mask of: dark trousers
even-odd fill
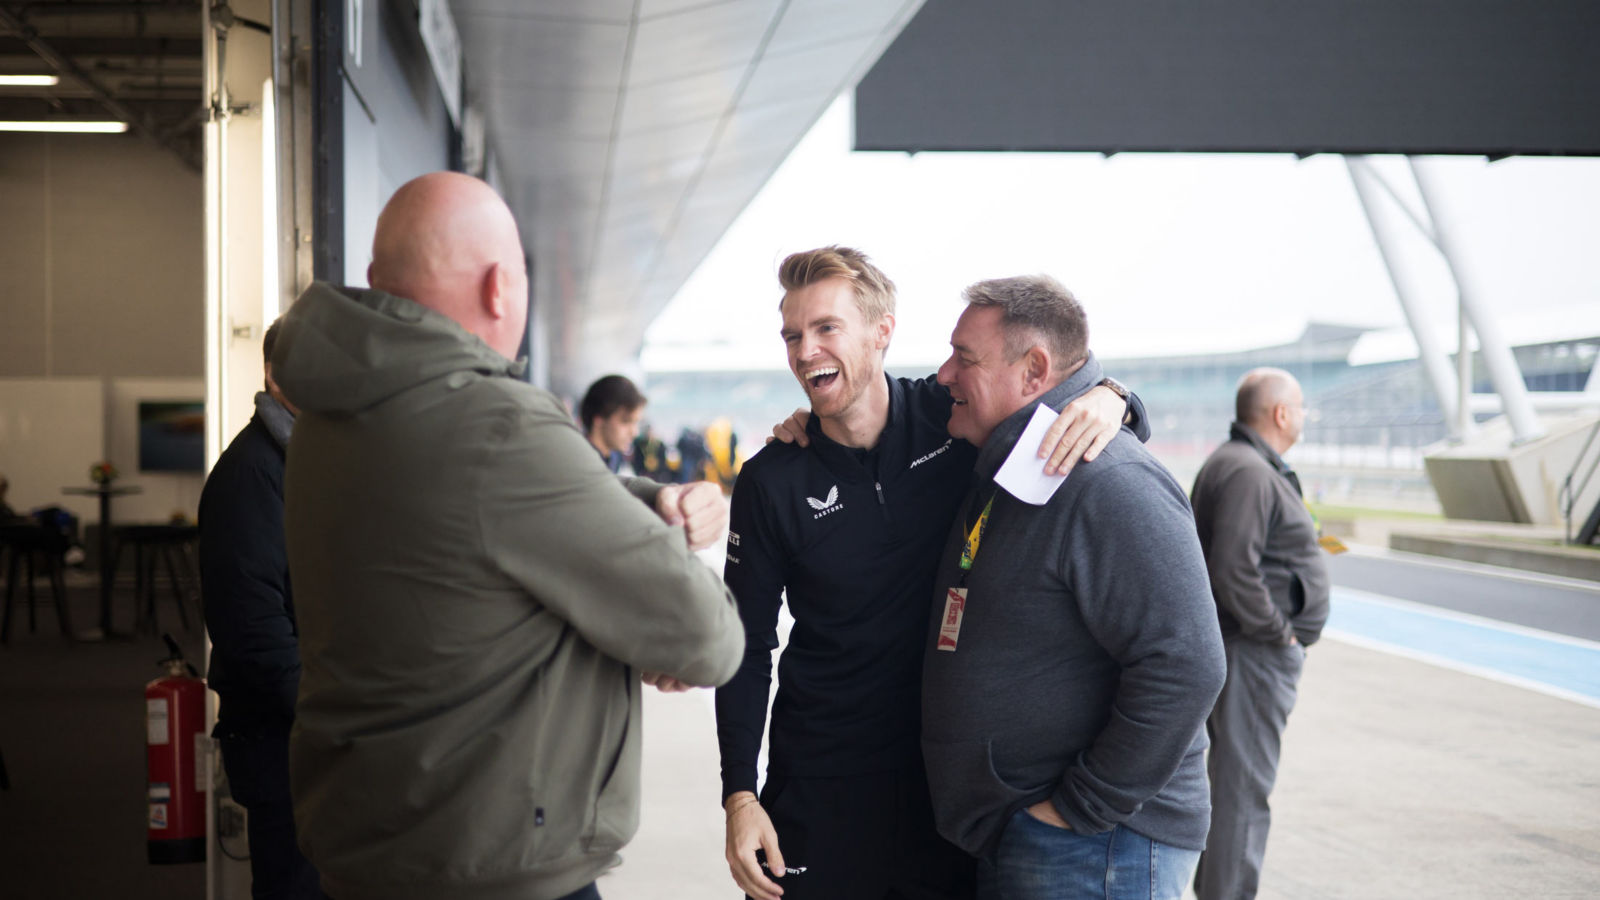
[[[321,900],[324,896],[320,888],[318,874],[297,847],[288,779],[288,736],[286,732],[244,736],[219,728],[223,764],[234,799],[248,811],[247,837],[250,854],[253,900]]]
[[[1297,697],[1297,688],[1306,656],[1303,647],[1264,644],[1236,636],[1226,639],[1227,679],[1206,726],[1211,743],[1208,760],[1212,805],[1210,833],[1196,873],[1195,889],[1198,900],[1248,900],[1257,894],[1271,819],[1268,798],[1275,781],[1280,755],[1281,737]]]
[[[963,851],[941,838],[935,830],[925,774],[919,766],[896,772],[829,778],[770,775],[761,793],[761,802],[774,824],[787,874],[773,880],[782,887],[786,900],[970,900],[975,894],[975,861]]]

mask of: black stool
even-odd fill
[[[192,630],[185,602],[185,582],[198,583],[190,551],[198,536],[198,528],[192,525],[170,524],[121,525],[114,530],[115,547],[111,569],[115,572],[125,546],[131,545],[134,551],[135,579],[136,628],[144,626],[152,633],[157,633],[155,606],[156,567],[158,560],[164,564],[178,613],[185,631]]]
[[[25,571],[29,626],[29,633],[35,633],[37,629],[35,586],[35,561],[42,562],[43,573],[47,576],[61,631],[64,636],[72,636],[64,579],[62,557],[67,547],[67,538],[60,533],[30,521],[0,524],[0,555],[7,556],[3,623],[0,627],[0,643],[9,643],[12,612],[20,568]]]

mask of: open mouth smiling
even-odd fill
[[[840,369],[836,366],[825,366],[805,372],[804,380],[813,388],[824,388],[833,383],[839,377]]]

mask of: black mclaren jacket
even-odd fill
[[[771,651],[777,647],[777,615],[785,595],[795,622],[779,662],[779,688],[772,711],[768,772],[793,776],[843,776],[895,770],[919,762],[921,651],[934,575],[944,539],[972,473],[976,449],[947,435],[951,395],[932,379],[889,378],[889,420],[876,448],[864,452],[840,445],[823,434],[816,416],[808,422],[809,448],[775,442],[762,449],[743,467],[732,499],[725,579],[737,599],[746,634],[746,652],[737,676],[715,694],[722,767],[722,796],[756,788],[757,763],[771,682]],[[1149,437],[1142,404],[1130,399],[1140,439]]]

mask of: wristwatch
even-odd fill
[[[1119,397],[1127,405],[1122,421],[1124,425],[1132,424],[1133,412],[1130,399],[1130,391],[1125,385],[1113,378],[1106,376],[1100,383]]]
[[[1106,387],[1121,398],[1125,403],[1129,402],[1130,392],[1125,385],[1111,377],[1106,377],[1099,383]]]

